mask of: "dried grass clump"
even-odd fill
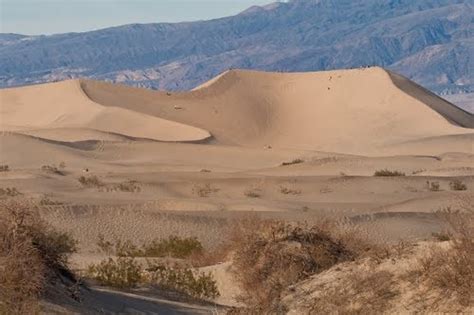
[[[374,172],[374,176],[379,177],[381,177],[406,176],[406,174],[402,172],[395,170],[394,171],[386,169],[382,169],[384,170],[378,170]]]
[[[38,312],[38,300],[47,282],[59,275],[74,278],[67,268],[67,263],[69,255],[76,250],[76,243],[68,234],[57,231],[48,226],[40,220],[34,206],[28,203],[10,202],[2,202],[0,206],[0,313],[11,314],[33,314]]]
[[[464,212],[458,211],[454,211],[448,208],[438,213],[449,224],[450,230],[448,234],[450,242],[450,247],[444,250],[439,248],[436,250],[432,249],[428,255],[420,260],[420,273],[422,278],[427,282],[430,287],[439,289],[445,294],[455,298],[461,306],[472,306],[474,302],[472,292],[474,292],[474,210],[471,208]]]
[[[304,160],[299,158],[288,162],[284,162],[280,165],[283,166],[288,166],[298,164],[304,163]]]
[[[97,176],[93,175],[89,176],[80,176],[78,179],[79,183],[83,186],[89,188],[99,188],[104,186],[105,185]]]
[[[395,284],[394,275],[388,271],[384,270],[380,271],[373,271],[372,270],[351,274],[343,281],[334,286],[324,290],[320,296],[314,300],[309,310],[309,314],[328,314],[332,313],[339,314],[380,314],[386,312],[389,308],[394,297],[400,293]]]
[[[219,189],[217,188],[212,187],[210,183],[207,183],[203,185],[197,185],[199,184],[194,185],[193,189],[193,193],[202,198],[206,198],[210,196],[213,193],[215,193],[219,191]]]
[[[458,191],[463,191],[467,190],[467,185],[465,184],[460,180],[457,180],[457,179],[450,182],[449,185],[451,189],[451,190]]]
[[[64,172],[59,169],[54,165],[43,165],[41,168],[42,171],[47,173],[59,175],[64,176],[65,174]]]
[[[7,187],[5,188],[0,188],[0,197],[14,197],[18,196],[23,194],[16,188],[14,187]]]
[[[345,243],[341,233],[337,235],[330,232],[335,226],[329,223],[325,223],[318,226],[309,226],[301,224],[292,224],[276,221],[260,221],[252,220],[242,224],[245,228],[240,231],[238,237],[234,241],[235,252],[234,257],[234,265],[236,272],[236,276],[244,292],[240,299],[248,306],[241,312],[255,314],[279,314],[285,312],[285,308],[281,303],[281,293],[289,286],[308,277],[313,274],[323,271],[340,262],[350,260],[356,257],[359,249],[351,250],[349,243]]]

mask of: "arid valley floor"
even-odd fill
[[[0,172],[0,199],[29,199],[39,204],[41,218],[59,230],[69,232],[78,242],[78,250],[70,259],[70,268],[79,273],[92,263],[98,263],[107,256],[96,247],[100,237],[146,242],[175,235],[181,237],[196,237],[207,251],[212,251],[227,241],[233,225],[240,220],[251,217],[313,223],[323,220],[345,219],[364,229],[375,243],[398,244],[402,241],[417,243],[419,249],[433,241],[433,233],[441,233],[447,228],[436,212],[445,209],[472,209],[474,193],[474,117],[402,77],[377,67],[360,69],[307,73],[271,73],[231,70],[193,91],[168,93],[134,88],[97,81],[75,80],[0,90],[0,165],[8,165],[8,171]],[[81,302],[68,303],[60,294],[43,301],[46,312],[173,314],[211,314],[230,306],[240,305],[236,298],[241,289],[233,278],[231,262],[224,262],[203,269],[213,272],[220,294],[215,304],[175,301],[163,295],[137,290],[123,291],[92,285]],[[331,269],[312,282],[302,282],[286,294],[284,300],[290,314],[306,313],[305,297],[318,290],[318,281],[332,283],[350,264],[338,270]],[[421,303],[408,293],[398,295],[386,309],[388,313],[416,311]],[[374,176],[375,171],[403,172],[404,176]],[[388,269],[410,264],[408,259],[390,265],[387,261]],[[455,182],[467,189],[456,189]]]

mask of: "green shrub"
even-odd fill
[[[131,288],[135,287],[143,280],[142,267],[132,258],[120,257],[116,259],[110,258],[101,262],[98,264],[92,264],[87,268],[86,275],[97,281],[102,285],[120,288]]]
[[[375,171],[374,176],[381,177],[402,176],[406,176],[405,173],[396,170],[394,171],[386,169],[382,169],[384,170],[379,170]]]
[[[150,282],[164,289],[173,290],[187,295],[193,297],[203,299],[214,299],[220,295],[215,281],[211,273],[205,273],[193,272],[190,268],[176,269],[158,264],[150,264],[147,270],[150,274]]]

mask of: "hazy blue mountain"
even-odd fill
[[[11,34],[0,34],[0,87],[12,86],[58,80],[73,77],[86,77],[162,89],[189,89],[230,68],[246,68],[282,71],[305,71],[378,65],[392,69],[441,94],[474,92],[474,0],[294,0],[261,7],[253,7],[235,16],[207,21],[170,24],[166,23],[128,25],[89,32],[29,37]]]

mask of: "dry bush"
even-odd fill
[[[344,243],[342,231],[338,237],[330,232],[335,226],[325,222],[317,226],[309,226],[301,224],[292,224],[276,221],[267,221],[251,220],[241,224],[245,229],[241,229],[233,240],[233,245],[235,249],[234,264],[237,278],[244,292],[240,299],[248,306],[243,313],[268,314],[275,314],[284,313],[285,309],[281,302],[281,293],[289,286],[308,277],[313,274],[318,273],[340,262],[355,258],[359,249],[351,250],[349,243]]]
[[[0,165],[0,172],[5,172],[10,171],[9,165]]]
[[[427,181],[427,186],[428,190],[433,191],[441,191],[439,182],[433,182]]]
[[[141,188],[137,181],[129,181],[120,183],[116,184],[113,184],[106,187],[105,190],[108,192],[112,191],[129,192],[133,193],[142,191],[141,190]]]
[[[467,185],[465,184],[460,180],[457,180],[457,179],[450,182],[449,185],[451,189],[451,190],[458,191],[463,191],[467,190]]]
[[[386,169],[381,169],[383,170],[378,170],[374,172],[374,176],[379,177],[384,177],[401,176],[406,176],[406,174],[402,172],[395,170],[394,171]]]
[[[301,190],[293,189],[283,186],[281,186],[280,189],[280,193],[288,195],[288,194],[295,195],[299,195],[301,194]]]
[[[378,271],[374,272],[370,270],[349,275],[345,280],[332,287],[326,288],[319,297],[315,299],[309,310],[309,314],[383,314],[390,306],[390,302],[399,292],[394,283],[394,275],[387,271]]]
[[[286,166],[293,165],[297,164],[304,163],[304,160],[298,158],[288,162],[284,162],[280,165],[282,166]]]
[[[44,288],[47,280],[51,281],[55,277],[59,275],[67,276],[73,279],[72,275],[67,268],[68,256],[76,250],[76,243],[69,235],[52,229],[40,220],[35,207],[29,203],[9,202],[4,202],[0,206],[0,313],[13,314],[32,314],[38,311],[38,299]]]
[[[64,176],[65,174],[64,172],[59,169],[54,165],[43,165],[41,168],[42,171],[47,173],[59,175]]]
[[[249,198],[260,198],[262,195],[262,190],[257,188],[253,188],[253,189],[246,190],[244,193],[245,196]]]
[[[48,196],[42,196],[44,197],[40,199],[39,204],[41,206],[50,206],[61,205],[64,203],[50,199]]]
[[[105,186],[105,185],[97,176],[93,175],[89,176],[80,176],[78,179],[79,183],[85,187],[92,188],[99,188]]]
[[[16,189],[18,188],[12,187],[7,187],[5,188],[0,188],[0,197],[15,197],[23,194]]]
[[[430,250],[432,251],[420,260],[421,269],[419,271],[423,279],[433,288],[437,288],[443,291],[447,295],[454,297],[463,306],[468,306],[474,304],[472,293],[474,290],[474,212],[471,207],[467,212],[455,211],[448,208],[439,212],[439,215],[449,224],[450,230],[448,234],[450,241],[450,247],[444,250],[439,248]]]
[[[197,195],[202,198],[206,198],[210,196],[212,192],[213,193],[217,192],[220,190],[217,188],[213,188],[210,183],[207,183],[203,185],[194,185],[193,189],[193,193]]]

